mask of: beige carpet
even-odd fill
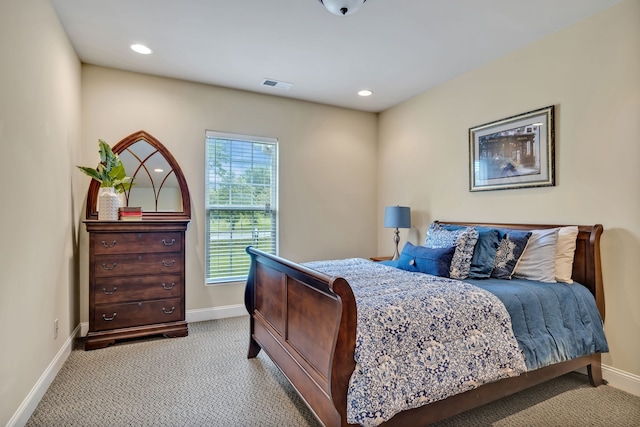
[[[321,426],[280,372],[262,351],[258,359],[246,359],[248,336],[248,316],[189,324],[189,337],[172,339],[160,338],[133,340],[103,349],[85,352],[81,339],[28,422],[27,426],[270,426],[276,427],[301,426]],[[640,426],[640,398],[608,386],[590,387],[586,378],[578,374],[570,374],[486,406],[442,422],[437,426]]]

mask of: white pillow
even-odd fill
[[[514,271],[514,277],[543,282],[548,282],[552,283],[556,282],[555,275],[555,264],[557,244],[559,232],[559,228],[552,229],[532,230],[532,234],[524,251]]]
[[[577,236],[579,231],[578,226],[561,227],[559,230],[555,262],[555,277],[557,281],[572,284],[572,273]]]

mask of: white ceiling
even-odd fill
[[[318,0],[51,0],[81,61],[85,63],[351,108],[365,111],[378,112],[607,8],[621,0],[368,0],[356,14],[344,17],[330,14]],[[294,83],[290,91],[261,85],[265,78]],[[154,51],[152,55],[140,55],[128,49],[132,43],[144,43]],[[356,91],[369,88],[375,93],[367,99],[357,96]]]

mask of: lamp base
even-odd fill
[[[400,238],[399,237],[399,230],[400,229],[396,228],[394,237],[395,249],[392,259],[394,261],[399,259],[399,254],[398,247]]]

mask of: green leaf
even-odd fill
[[[102,178],[103,178],[97,170],[89,167],[79,166],[77,166],[79,169],[92,178],[100,182],[102,182]]]
[[[114,179],[122,179],[126,177],[126,173],[125,172],[124,167],[121,162],[120,163],[118,158],[118,162],[114,165],[109,173],[110,176]]]
[[[130,182],[131,178],[125,176],[124,178],[120,179],[114,179],[113,182],[113,186],[116,190],[117,192],[121,193],[130,189],[132,184]]]
[[[108,145],[104,140],[99,140],[99,149],[100,163],[106,165],[107,161],[107,150],[109,146]]]

